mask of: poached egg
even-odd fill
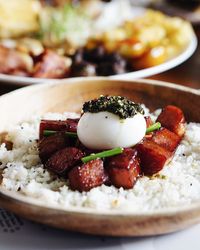
[[[77,131],[78,137],[82,144],[88,148],[93,149],[101,150],[102,149],[111,149],[117,147],[122,147],[124,148],[133,146],[140,142],[145,135],[146,131],[146,122],[144,116],[140,113],[136,114],[132,117],[124,119],[120,118],[118,115],[111,113],[107,111],[103,111],[95,113],[87,112],[82,115],[80,119],[78,124]]]

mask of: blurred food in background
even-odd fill
[[[151,3],[153,7],[164,12],[165,13],[171,15],[176,15],[188,20],[189,21],[193,23],[199,23],[200,21],[200,0],[156,0]]]
[[[36,0],[22,0],[18,1],[14,0],[0,0],[0,34],[1,38],[13,37],[17,37],[21,36],[35,32],[37,32],[39,28],[38,17],[41,10],[41,8],[40,3]]]
[[[119,74],[133,71],[158,65],[176,56],[187,47],[191,40],[193,35],[193,31],[189,23],[177,17],[170,17],[165,15],[160,12],[135,7],[133,8],[130,1],[122,0],[107,1],[93,0],[72,1],[56,0],[22,0],[18,1],[12,0],[6,1],[0,0],[0,73],[41,78],[61,78],[79,76],[90,76],[99,75],[103,76]]]

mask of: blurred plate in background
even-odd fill
[[[197,45],[197,38],[194,34],[188,47],[177,56],[170,60],[157,66],[140,70],[119,75],[110,76],[110,78],[119,79],[133,79],[147,77],[166,71],[175,67],[179,65],[185,61],[193,54],[196,49]],[[29,77],[14,76],[12,75],[0,74],[0,82],[5,82],[8,84],[25,85],[29,85],[44,82],[49,82],[54,80],[56,79],[45,79]]]

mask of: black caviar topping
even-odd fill
[[[130,118],[139,113],[144,114],[144,111],[140,104],[135,103],[132,101],[127,99],[127,98],[119,96],[101,96],[97,99],[94,99],[84,103],[83,108],[83,112],[87,112],[96,113],[103,111],[107,111],[109,112],[117,115],[122,119]]]

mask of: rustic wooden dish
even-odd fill
[[[83,102],[92,98],[97,97],[101,94],[121,95],[145,104],[152,109],[165,106],[167,104],[172,104],[177,105],[183,109],[188,121],[200,122],[200,114],[199,110],[200,104],[200,92],[196,90],[167,83],[150,80],[136,80],[132,81],[114,80],[108,80],[104,78],[81,79],[81,78],[45,84],[28,87],[15,91],[0,98],[0,115],[1,119],[0,128],[0,132],[5,131],[8,124],[12,123],[14,124],[28,118],[33,114],[37,113],[41,114],[51,111],[61,112],[66,111],[80,111]],[[138,236],[162,234],[171,232],[185,228],[193,224],[200,222],[200,202],[191,205],[191,206],[175,208],[164,211],[141,214],[117,212],[100,212],[88,209],[80,209],[66,210],[39,204],[38,201],[25,197],[15,192],[11,192],[0,188],[0,206],[5,208],[23,217],[42,223],[69,230],[93,234],[120,236]]]

